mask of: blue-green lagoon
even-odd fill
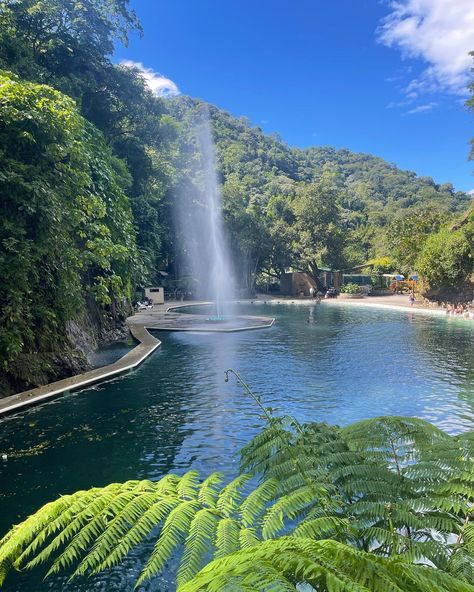
[[[217,469],[234,476],[239,462],[235,454],[261,425],[255,405],[235,382],[224,383],[224,369],[235,368],[268,405],[303,420],[322,420],[343,425],[362,418],[388,414],[412,415],[424,418],[452,433],[473,428],[474,415],[474,322],[409,312],[323,303],[319,306],[295,305],[247,305],[236,312],[276,317],[276,324],[267,330],[223,334],[159,333],[162,345],[135,373],[56,400],[0,421],[0,453],[8,454],[8,461],[0,461],[0,530],[2,534],[45,502],[76,490],[134,478],[155,480],[171,470],[180,474],[193,467],[205,473]],[[26,574],[8,576],[4,589],[8,592],[69,591],[131,592],[144,550],[134,553],[124,565],[92,579],[81,579],[67,585],[67,577],[54,577],[43,582],[41,570]],[[148,584],[142,590],[174,590],[164,577]]]

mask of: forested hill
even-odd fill
[[[327,147],[312,147],[304,150],[289,147],[275,135],[265,135],[260,128],[252,126],[246,118],[236,118],[213,106],[210,110],[217,150],[226,215],[230,232],[234,238],[234,247],[240,253],[239,261],[247,262],[241,280],[251,288],[257,270],[279,274],[286,266],[309,267],[320,264],[343,267],[362,263],[371,258],[396,255],[401,229],[411,217],[426,217],[426,226],[421,234],[437,230],[443,222],[454,218],[469,207],[471,199],[466,193],[455,190],[451,183],[437,184],[429,177],[421,177],[410,171],[405,171],[375,156]],[[170,106],[173,117],[187,119],[183,114],[199,107],[199,102],[186,98],[179,98]],[[407,261],[408,268],[414,261]]]
[[[114,41],[126,41],[128,32],[141,28],[127,1],[6,0],[0,3],[0,198],[0,396],[86,368],[85,353],[102,340],[115,336],[130,311],[130,304],[144,285],[161,281],[163,269],[171,280],[187,270],[178,267],[183,242],[172,215],[177,199],[196,207],[200,181],[196,172],[196,138],[193,132],[193,117],[205,107],[209,112],[217,149],[217,165],[222,187],[223,209],[242,292],[251,293],[260,277],[277,276],[289,267],[316,272],[321,265],[343,268],[377,257],[390,256],[400,271],[418,266],[430,283],[462,283],[471,273],[474,260],[471,217],[452,233],[450,227],[468,208],[469,198],[448,184],[437,185],[430,179],[400,170],[379,158],[321,146],[304,150],[289,147],[276,136],[268,136],[245,120],[186,96],[166,101],[153,95],[139,70],[111,63]]]

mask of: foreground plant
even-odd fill
[[[362,421],[342,429],[322,423],[300,424],[292,417],[275,417],[237,376],[239,381],[256,401],[266,420],[265,428],[241,451],[241,475],[226,485],[220,472],[203,479],[193,470],[183,476],[169,475],[157,482],[134,481],[76,492],[48,504],[14,528],[0,541],[0,583],[11,569],[31,569],[47,562],[50,574],[68,569],[73,577],[95,574],[119,564],[132,549],[153,538],[156,542],[137,581],[138,586],[163,571],[171,557],[180,556],[175,582],[178,592],[237,590],[297,590],[303,583],[318,591],[353,591],[474,592],[474,528],[471,520],[474,508],[473,433],[452,437],[428,423],[415,418],[385,417]]]

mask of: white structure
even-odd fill
[[[162,287],[147,287],[149,288],[145,288],[145,297],[152,300],[154,304],[164,304],[164,288]]]

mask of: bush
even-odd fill
[[[424,246],[417,261],[417,268],[423,280],[431,288],[459,285],[466,281],[474,271],[473,251],[471,241],[468,234],[470,227],[454,231],[445,229],[429,237]]]
[[[360,293],[360,288],[357,284],[353,283],[350,283],[343,285],[340,290],[341,293],[350,294],[356,294]]]

